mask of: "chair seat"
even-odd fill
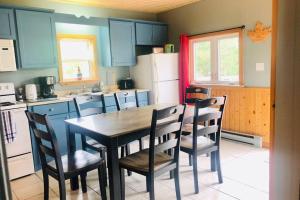
[[[184,124],[182,128],[182,134],[183,136],[190,135],[193,131],[193,124]],[[198,125],[198,129],[200,129],[204,127],[203,125]]]
[[[97,141],[93,139],[89,139],[86,141],[87,145],[93,146],[94,148],[102,150],[107,148],[103,145],[97,142]]]
[[[208,149],[214,146],[215,146],[215,142],[208,138],[209,137],[199,136],[201,137],[197,137],[197,150],[203,150]],[[193,148],[193,136],[191,135],[187,135],[189,136],[182,136],[181,139],[181,148],[182,150],[187,149],[192,150]]]
[[[125,157],[120,159],[120,167],[122,168],[129,169],[133,171],[148,172],[149,170],[149,149],[144,149],[144,150],[131,154]],[[155,153],[154,170],[155,171],[156,171],[172,163],[173,162],[173,158],[169,155],[165,153],[157,153],[156,155]]]
[[[82,171],[86,171],[98,168],[100,165],[104,163],[104,160],[99,156],[96,154],[92,154],[88,152],[81,150],[77,150],[70,158],[67,154],[61,157],[63,168],[64,173],[66,178],[70,176],[74,176],[74,173],[78,173],[78,174]],[[51,161],[48,165],[52,170],[56,171],[56,166],[55,161]]]

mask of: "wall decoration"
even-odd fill
[[[271,33],[272,32],[272,28],[270,27],[264,26],[262,22],[258,21],[257,22],[254,29],[248,31],[248,35],[253,42],[261,42],[265,40]]]

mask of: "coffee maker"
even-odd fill
[[[42,99],[43,98],[57,98],[57,95],[54,94],[54,86],[56,82],[56,81],[54,76],[47,76],[43,77],[39,77],[40,91]]]

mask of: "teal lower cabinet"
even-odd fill
[[[116,112],[117,110],[117,106],[108,106],[107,105],[106,110],[107,113]]]

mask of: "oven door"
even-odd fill
[[[29,126],[27,118],[25,112],[26,108],[19,108],[15,109],[11,109],[11,110],[14,114],[14,118],[16,123],[16,137],[13,143],[6,144],[6,148],[7,156],[8,158],[24,154],[29,153],[32,151],[30,135]]]

